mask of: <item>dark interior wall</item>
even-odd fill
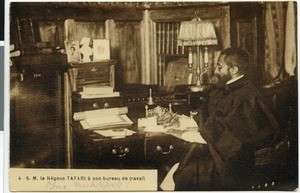
[[[72,3],[68,2],[60,3],[53,3],[49,2],[41,3],[26,3],[14,2],[9,6],[11,7],[10,14],[10,41],[22,50],[22,53],[36,54],[35,43],[41,41],[40,33],[43,33],[40,26],[44,26],[44,32],[48,34],[47,28],[55,27],[51,40],[50,46],[64,48],[64,43],[66,31],[64,23],[66,19],[74,19],[76,22],[76,40],[80,41],[83,36],[89,36],[92,38],[105,38],[107,32],[111,43],[111,58],[118,60],[120,83],[141,83],[144,62],[142,54],[145,43],[144,41],[151,41],[153,50],[150,50],[151,54],[156,54],[157,60],[153,60],[150,65],[157,66],[156,72],[150,72],[150,74],[159,73],[157,83],[161,84],[163,79],[159,76],[163,76],[164,58],[164,54],[182,54],[180,49],[175,53],[164,51],[160,48],[169,45],[177,45],[176,38],[166,43],[158,38],[163,38],[176,33],[176,32],[167,26],[193,19],[195,10],[201,19],[213,22],[215,26],[219,41],[218,47],[210,49],[210,58],[212,70],[214,66],[214,62],[218,56],[216,53],[220,50],[232,46],[237,46],[246,48],[252,55],[252,69],[259,72],[262,70],[263,62],[263,33],[261,33],[261,8],[258,3],[203,3],[199,2],[183,3],[130,3]],[[142,40],[141,37],[145,34],[144,27],[144,11],[147,9],[150,13],[150,18],[157,28],[150,32],[150,38],[157,38],[154,40]],[[251,34],[245,43],[239,40],[247,35],[246,34]],[[241,33],[237,35],[237,23]],[[262,73],[252,73],[260,77]],[[108,19],[113,21],[106,25]],[[257,81],[257,77],[253,78]]]

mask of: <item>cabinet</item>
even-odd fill
[[[85,85],[94,84],[99,84],[108,85],[114,87],[115,87],[115,70],[116,61],[114,60],[107,60],[109,61],[97,62],[83,63],[79,63],[69,64],[68,73],[70,80],[72,91],[78,91],[76,92],[82,91],[82,87]]]
[[[252,3],[246,2],[244,3],[231,3],[230,8],[230,15],[231,39],[232,47],[239,47],[245,49],[249,53],[250,57],[250,67],[248,73],[251,80],[255,82],[255,84],[261,84],[262,82],[261,78],[263,77],[264,57],[264,41],[263,18],[263,4],[259,2]]]
[[[74,127],[72,123],[74,112],[79,112],[107,108],[119,107],[123,105],[121,97],[94,98],[81,98],[79,92],[83,91],[84,86],[93,84],[109,86],[115,88],[115,70],[116,60],[107,60],[107,61],[84,63],[69,63],[67,72],[64,79],[65,85],[65,91],[64,96],[66,107],[65,105],[66,112],[65,116],[67,117],[65,125],[67,132],[66,139],[67,137],[67,167],[70,168],[75,167],[79,167],[76,161],[76,157],[73,157],[74,153],[72,152],[77,151],[76,156],[81,155],[81,150],[76,145],[82,140],[74,130]]]
[[[65,55],[54,55],[29,56],[23,56],[14,60],[13,63],[15,67],[13,74],[15,74],[15,78],[12,82],[11,98],[10,137],[10,161],[11,167],[55,168],[61,168],[65,167],[65,147],[63,123],[63,100],[62,96],[63,91],[62,72],[63,67],[66,60]],[[48,58],[56,58],[52,60]]]

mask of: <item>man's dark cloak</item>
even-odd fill
[[[216,89],[210,93],[208,110],[209,116],[204,126],[200,128],[200,133],[207,142],[207,145],[192,144],[181,161],[179,167],[174,174],[175,190],[242,190],[247,188],[247,180],[250,175],[254,165],[254,151],[271,144],[278,133],[278,126],[274,117],[263,102],[262,98],[256,88],[244,77],[222,88]]]

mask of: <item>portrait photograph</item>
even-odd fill
[[[77,61],[77,63],[81,61],[81,58],[79,50],[79,42],[77,41],[65,41],[65,45],[67,53],[68,58],[68,62],[72,62],[76,63]]]

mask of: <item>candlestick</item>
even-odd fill
[[[193,62],[193,58],[192,49],[191,47],[187,50],[189,51],[188,58],[189,67],[191,67]]]
[[[145,117],[148,118],[148,105],[145,105]]]
[[[209,48],[205,47],[204,60],[205,67],[207,67],[208,63],[208,49]]]
[[[150,105],[154,104],[152,96],[152,89],[149,89],[149,96],[150,94],[149,98],[148,103]]]

